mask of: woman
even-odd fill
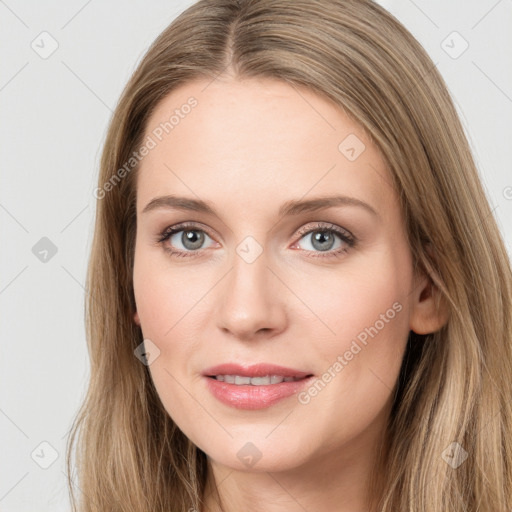
[[[504,511],[512,508],[512,285],[510,262],[478,177],[469,146],[444,82],[421,46],[397,20],[372,1],[312,0],[201,0],[181,14],[154,42],[124,90],[110,126],[101,162],[95,232],[88,274],[87,332],[91,362],[91,384],[69,441],[68,465],[76,442],[80,497],[74,510],[151,511],[313,510],[360,511]]]

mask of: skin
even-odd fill
[[[133,319],[161,352],[148,368],[164,407],[183,432],[210,457],[205,510],[220,511],[211,491],[217,485],[225,510],[276,511],[319,510],[343,512],[368,510],[365,485],[383,435],[409,331],[424,333],[435,331],[447,320],[434,312],[434,291],[428,278],[414,274],[401,211],[383,157],[362,130],[340,108],[312,92],[272,79],[243,80],[226,75],[211,83],[200,80],[181,86],[163,99],[148,121],[146,136],[193,95],[199,104],[143,158],[137,179],[137,231],[133,277],[137,310]],[[350,348],[356,336],[375,323],[397,302],[401,308],[307,405],[292,396],[262,410],[239,410],[222,403],[209,393],[200,372],[224,361],[245,364],[268,362],[302,370],[320,377]],[[280,217],[277,210],[284,202],[339,194],[354,197],[372,206],[377,216],[358,206],[346,205]],[[153,198],[170,194],[211,202],[218,215],[167,208],[142,211]],[[206,236],[199,250],[182,244],[181,232],[161,244],[156,239],[166,227],[192,221]],[[332,232],[334,246],[313,244],[312,234],[297,234],[301,227],[319,231],[319,224],[347,229],[358,241],[352,248]],[[366,149],[352,162],[337,147],[349,134],[356,134]],[[263,251],[251,264],[237,254],[237,245],[251,235]],[[262,455],[250,468],[236,454],[250,441]],[[176,257],[165,251],[166,246],[182,252],[197,252],[193,257]],[[348,250],[336,256],[331,253],[344,246]]]

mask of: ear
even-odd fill
[[[440,291],[435,285],[430,276],[425,274],[423,271],[419,271],[415,274],[413,291],[411,297],[411,302],[410,329],[418,334],[428,334],[439,330],[446,324],[449,318],[449,309]],[[427,252],[432,256],[433,252],[431,247],[426,247]]]
[[[139,316],[137,311],[135,311],[133,318],[136,325],[140,326],[141,325]]]

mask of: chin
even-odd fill
[[[277,472],[295,469],[307,463],[314,455],[309,451],[304,451],[305,445],[299,441],[300,436],[290,434],[281,436],[272,434],[267,438],[269,429],[265,429],[265,433],[257,434],[248,426],[246,434],[240,433],[233,438],[215,441],[210,438],[205,443],[194,442],[213,462],[237,471],[258,472]],[[312,448],[309,443],[307,448]]]

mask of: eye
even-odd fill
[[[180,243],[183,247],[184,250],[193,250],[200,249],[208,235],[201,231],[197,230],[180,230],[168,238],[173,244]],[[183,249],[178,246],[181,251]]]
[[[203,230],[194,225],[181,224],[167,228],[159,235],[158,242],[161,243],[166,251],[173,255],[182,257],[193,256],[203,248],[205,241],[209,240],[213,242],[212,238]]]
[[[323,257],[336,256],[346,252],[355,245],[356,241],[355,237],[345,230],[332,224],[321,224],[312,227],[308,226],[301,229],[298,234],[301,235],[301,239],[292,246],[292,248],[300,248],[313,253],[318,253],[310,255],[316,257]],[[301,244],[301,240],[305,241]]]
[[[351,233],[336,225],[327,223],[319,223],[313,226],[307,225],[299,231],[300,240],[290,247],[294,249],[302,249],[312,257],[337,257],[346,252],[356,244],[357,240]],[[201,254],[206,242],[210,241],[210,246],[219,245],[206,232],[195,224],[182,223],[174,226],[168,227],[158,235],[157,242],[163,246],[164,250],[173,256],[180,257],[193,257]]]

